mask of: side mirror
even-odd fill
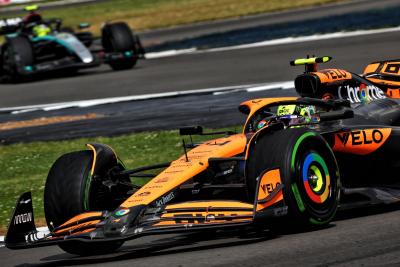
[[[79,29],[86,29],[92,26],[91,25],[90,23],[80,23],[78,26]]]
[[[203,128],[200,126],[187,126],[189,127],[184,127],[179,129],[179,133],[181,136],[188,135],[199,135],[203,134]]]

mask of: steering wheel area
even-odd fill
[[[245,126],[245,133],[253,133],[263,128],[275,123],[282,123],[286,127],[295,125],[310,124],[314,124],[320,121],[319,117],[319,113],[321,110],[317,109],[317,107],[313,105],[309,105],[294,103],[289,103],[280,105],[276,103],[273,105],[269,105],[262,108],[255,112],[247,122]]]

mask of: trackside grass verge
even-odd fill
[[[109,145],[114,148],[116,152],[128,168],[133,168],[146,165],[166,162],[174,160],[178,157],[183,154],[182,142],[182,138],[177,131],[162,131],[158,132],[147,132],[115,137],[107,137],[89,138],[55,142],[38,142],[23,144],[24,143],[5,146],[0,146],[0,235],[5,233],[12,212],[16,201],[20,194],[27,191],[31,191],[33,198],[33,204],[35,215],[35,220],[38,226],[45,226],[43,207],[43,194],[46,177],[51,166],[58,157],[65,153],[86,149],[85,144],[91,142],[104,143]],[[198,141],[214,138],[210,136],[206,137],[194,136],[194,141]],[[136,184],[144,184],[147,180],[132,180]],[[218,129],[218,131],[223,130],[236,130],[233,128],[227,129]]]
[[[159,28],[210,20],[242,16],[246,15],[253,14],[291,9],[310,6],[321,5],[328,3],[344,1],[345,0],[299,0],[293,1],[271,0],[253,0],[249,1],[237,0],[130,0],[112,0],[93,4],[73,6],[60,9],[44,10],[42,13],[47,17],[58,17],[63,18],[66,24],[70,26],[76,25],[80,22],[89,22],[93,24],[93,30],[98,32],[101,23],[105,21],[120,20],[126,21],[133,29],[140,30]]]

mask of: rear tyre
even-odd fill
[[[54,163],[49,172],[45,186],[44,197],[44,207],[46,220],[49,227],[51,229],[60,225],[69,219],[81,213],[89,211],[98,211],[114,209],[118,206],[110,196],[102,182],[101,178],[92,179],[91,174],[91,170],[93,159],[93,153],[90,151],[79,151],[66,154],[62,156]],[[72,254],[85,255],[107,253],[111,252],[119,248],[124,242],[111,242],[113,243],[95,244],[76,243],[72,244],[68,243],[58,245],[65,251]],[[127,191],[133,187],[128,186],[124,189]],[[130,180],[124,182],[130,184]]]
[[[338,207],[340,182],[338,166],[333,153],[326,141],[317,133],[304,128],[293,128],[280,131],[265,133],[261,133],[251,145],[249,149],[248,159],[246,167],[246,180],[248,187],[249,196],[254,200],[257,184],[257,180],[260,175],[267,170],[273,168],[279,168],[281,173],[281,178],[284,185],[283,192],[285,203],[288,207],[289,222],[301,227],[320,226],[328,224],[334,216]]]
[[[8,38],[2,49],[1,59],[2,65],[2,71],[4,75],[13,80],[18,80],[21,74],[20,71],[23,68],[34,65],[34,53],[31,45],[28,39],[24,37],[18,36],[20,37]]]
[[[127,53],[133,53],[133,56],[136,56],[138,52],[135,45],[135,38],[132,31],[126,23],[119,22],[121,23],[108,24],[103,27],[102,32],[102,44],[104,48],[105,52],[112,53],[112,52]],[[124,70],[133,68],[137,61],[136,57],[129,57],[121,60],[111,61],[109,64],[113,70]]]

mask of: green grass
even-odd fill
[[[32,191],[35,219],[38,225],[45,225],[43,207],[43,191],[47,174],[53,162],[60,156],[65,153],[86,149],[85,144],[91,142],[104,143],[112,146],[128,168],[133,168],[146,165],[166,162],[174,160],[183,153],[181,138],[177,131],[162,131],[160,132],[148,132],[116,137],[102,137],[86,139],[80,139],[56,142],[38,142],[23,144],[19,144],[4,146],[0,146],[0,233],[4,233],[7,226],[16,201],[20,194],[27,191]],[[205,138],[195,137],[194,140],[201,140]],[[208,140],[213,137],[207,137]]]
[[[271,0],[253,0],[249,1],[237,0],[113,0],[100,3],[75,6],[60,9],[46,10],[42,12],[47,17],[58,17],[63,18],[66,24],[70,26],[76,25],[80,22],[89,22],[93,24],[93,30],[98,32],[100,26],[104,21],[119,20],[125,21],[133,28],[137,30],[151,29],[189,23],[255,14],[260,13],[284,10],[308,6],[320,5],[328,3],[343,1],[344,0],[299,0],[293,1]]]

